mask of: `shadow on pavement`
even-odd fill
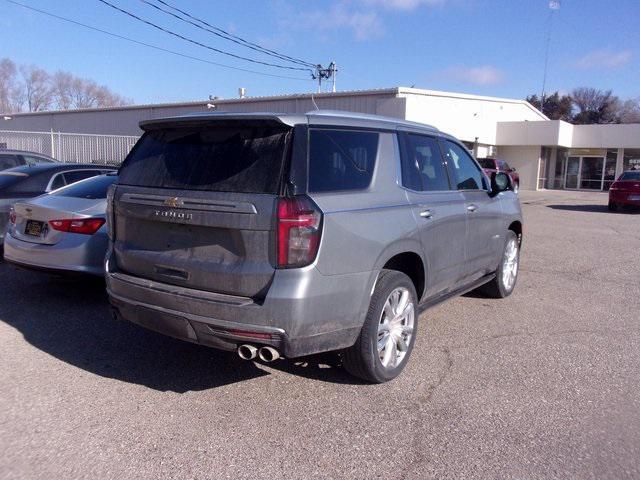
[[[619,208],[617,212],[609,212],[607,205],[590,205],[547,205],[548,209],[549,208],[560,210],[573,211],[589,212],[606,213],[633,213],[637,214],[640,213],[640,209],[635,209],[631,207]]]
[[[240,360],[235,353],[220,351],[167,337],[126,322],[113,320],[110,314],[104,283],[100,281],[69,279],[16,269],[4,263],[0,265],[0,319],[19,331],[28,342],[37,348],[63,361],[97,375],[146,386],[155,390],[181,393],[204,390],[255,378],[270,374],[255,363]],[[323,356],[307,358],[305,367],[291,361],[278,361],[268,365],[284,372],[329,382],[346,383],[358,383],[334,363],[329,369]]]

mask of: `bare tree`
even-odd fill
[[[640,123],[640,98],[633,99],[629,99],[622,103],[620,110],[618,114],[620,123]]]
[[[23,101],[23,90],[17,78],[17,68],[15,63],[8,58],[0,59],[0,113],[13,113],[21,110]]]
[[[52,96],[52,100],[56,109],[65,110],[73,107],[72,94],[72,86],[74,79],[73,75],[67,72],[59,71],[54,73],[51,79]]]
[[[50,75],[42,69],[32,66],[22,66],[20,69],[23,79],[25,99],[28,111],[32,112],[46,110],[50,108],[52,104],[52,91]]]
[[[610,89],[605,91],[593,88],[581,87],[573,90],[571,96],[575,106],[578,110],[573,119],[574,123],[581,124],[608,123],[618,123],[618,113],[621,107],[621,103],[618,97],[614,95]]]
[[[57,108],[61,109],[82,108],[96,108],[127,105],[132,101],[112,92],[108,87],[99,85],[95,81],[76,77],[67,72],[59,71],[54,74],[52,78],[52,90],[53,102]]]

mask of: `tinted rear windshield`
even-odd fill
[[[56,196],[92,199],[106,199],[108,188],[119,178],[115,175],[100,175],[75,183],[51,193],[51,195]]]
[[[148,187],[227,192],[258,193],[278,193],[284,161],[285,147],[289,131],[286,127],[261,125],[257,126],[216,126],[164,128],[145,133],[124,162],[119,173],[119,184]]]
[[[640,180],[640,171],[636,171],[638,172],[627,172],[623,173],[619,179],[624,181],[627,180]]]

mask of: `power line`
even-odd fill
[[[96,0],[126,15],[150,26],[182,40],[221,54],[229,56],[238,59],[254,63],[272,67],[290,70],[305,71],[311,72],[310,68],[295,67],[276,64],[253,59],[230,53],[189,38],[153,23],[140,17],[105,0]]]
[[[153,3],[148,0],[139,0],[143,3],[155,9],[200,29],[208,32],[219,37],[255,51],[286,61],[309,67],[316,68],[316,64],[309,62],[265,48],[258,44],[251,42],[211,24],[163,0],[156,0],[156,2],[165,6],[187,17],[186,19]]]
[[[201,58],[178,52],[162,47],[137,40],[121,35],[93,26],[46,11],[12,0],[6,0],[7,2],[47,16],[107,35],[139,45],[174,55],[224,68],[240,71],[253,74],[271,77],[295,80],[308,82],[313,80],[304,78],[281,75],[267,73],[233,66],[227,65]]]

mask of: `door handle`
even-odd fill
[[[466,207],[469,212],[474,212],[479,208],[476,205],[472,204],[471,204]]]
[[[423,218],[431,218],[433,215],[432,211],[428,209],[424,209],[426,210],[421,211],[419,215]]]

